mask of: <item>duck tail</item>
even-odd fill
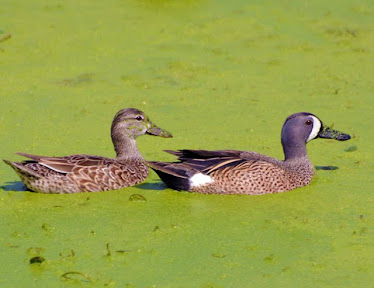
[[[25,177],[30,178],[40,178],[40,175],[35,171],[29,168],[21,162],[12,162],[8,160],[3,159],[3,161],[14,169],[16,173],[20,176],[21,179],[24,179]]]
[[[179,190],[190,191],[191,185],[189,179],[189,170],[183,164],[179,163],[152,162],[145,163],[152,169],[156,172],[163,182],[170,188],[181,191]]]

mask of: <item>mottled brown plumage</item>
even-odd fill
[[[306,151],[306,142],[316,138],[329,138],[342,141],[350,139],[350,136],[323,126],[321,121],[314,114],[302,112],[291,115],[286,120],[282,129],[282,143],[285,155],[285,161],[278,160],[268,156],[253,152],[246,151],[226,150],[211,151],[203,150],[191,150],[165,151],[178,157],[179,162],[168,163],[164,162],[146,162],[170,188],[208,194],[248,194],[252,195],[287,191],[309,184],[314,174],[314,169],[308,158]]]
[[[173,137],[170,133],[154,125],[142,111],[132,108],[128,108],[120,111],[116,114],[112,123],[111,132],[112,139],[117,156],[116,158],[109,158],[91,155],[73,155],[62,157],[51,157],[39,156],[23,153],[16,153],[20,155],[32,159],[22,162],[12,162],[3,160],[15,170],[28,189],[36,192],[47,193],[63,193],[92,192],[113,190],[135,185],[145,180],[148,175],[148,169],[143,158],[137,148],[136,141],[136,137],[142,135],[147,134],[164,137]]]

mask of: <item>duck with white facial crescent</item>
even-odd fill
[[[259,153],[247,151],[227,150],[210,151],[206,150],[191,150],[165,151],[178,157],[179,162],[147,162],[148,166],[152,168],[171,189],[210,194],[247,194],[252,195],[281,192],[290,190],[309,184],[314,174],[314,168],[307,156],[306,145],[309,141],[318,138],[326,138],[341,141],[350,140],[350,135],[326,127],[316,115],[304,111],[290,116],[285,120],[282,130],[281,137],[285,160],[279,160]]]

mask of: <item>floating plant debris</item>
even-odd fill
[[[35,263],[39,264],[45,261],[45,258],[41,256],[37,256],[33,257],[29,260],[30,264],[35,264]]]
[[[71,280],[79,280],[79,279],[72,278],[71,276],[73,275],[77,275],[82,277],[86,280],[81,280],[82,281],[86,281],[91,282],[91,278],[87,275],[80,272],[74,271],[70,271],[68,272],[67,272],[62,275],[61,274],[61,278],[63,278]]]
[[[106,256],[111,256],[110,243],[107,243],[106,245],[106,249],[107,251]]]
[[[0,42],[3,42],[10,39],[12,35],[10,34],[4,34],[6,35],[1,35],[0,38]]]
[[[42,225],[42,229],[48,232],[52,232],[56,229],[54,227],[49,224],[45,223],[43,224]]]
[[[336,170],[340,168],[336,166],[315,166],[316,170]]]
[[[227,256],[225,254],[219,253],[212,253],[212,257],[219,258],[224,258]]]
[[[129,197],[129,201],[136,202],[145,202],[147,201],[145,197],[139,194],[133,194]]]
[[[123,254],[131,252],[131,250],[116,250],[115,253]]]

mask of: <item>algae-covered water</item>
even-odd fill
[[[292,113],[306,111],[317,114],[326,124],[354,136],[350,141],[315,140],[308,144],[308,153],[318,172],[309,186],[280,194],[257,196],[200,195],[166,189],[153,171],[142,185],[115,191],[66,195],[45,195],[26,191],[16,174],[4,163],[0,164],[0,287],[313,287],[371,287],[374,282],[373,166],[374,44],[374,4],[370,1],[296,1],[137,1],[127,0],[89,1],[13,1],[5,0],[0,3],[0,119],[1,159],[22,160],[14,152],[59,156],[80,153],[114,157],[109,129],[113,117],[120,108],[135,107],[145,111],[156,124],[174,134],[172,139],[145,136],[138,139],[139,150],[147,160],[174,160],[163,149],[227,149],[250,150],[281,158],[280,129],[285,118]],[[334,170],[324,170],[322,166],[338,167]]]

